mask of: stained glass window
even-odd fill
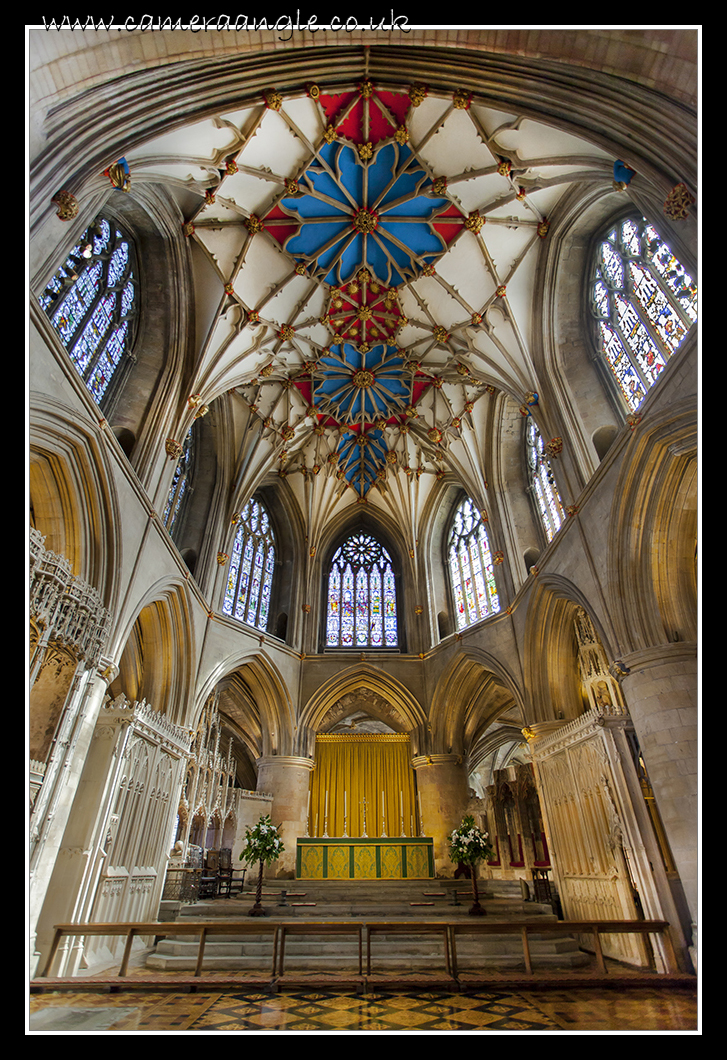
[[[326,646],[331,647],[354,648],[392,648],[398,646],[397,607],[394,569],[388,551],[372,536],[361,531],[351,535],[337,550],[332,561],[329,576],[326,627]]]
[[[494,574],[493,559],[484,522],[472,499],[467,498],[457,507],[449,537],[448,548],[449,566],[457,620],[457,628],[462,629],[500,611],[499,597]]]
[[[653,226],[644,220],[628,219],[615,226],[598,247],[591,289],[591,309],[597,323],[599,347],[631,412],[635,411],[697,319],[697,286]]]
[[[137,306],[137,277],[133,243],[113,221],[100,217],[89,227],[50,282],[39,301],[49,317],[76,368],[96,402],[100,404],[125,354],[129,353],[133,344]]]
[[[240,516],[229,565],[227,583],[223,605],[223,612],[239,621],[265,631],[268,624],[275,559],[275,540],[268,512],[260,500],[252,499],[245,507]]]
[[[536,506],[549,542],[560,528],[564,518],[564,510],[552,469],[546,455],[544,441],[533,418],[528,416],[526,431],[526,448],[530,487],[534,496]]]
[[[179,528],[180,516],[190,492],[194,454],[193,435],[193,430],[191,427],[183,444],[183,451],[176,468],[163,515],[163,522],[169,533],[174,537],[174,530]]]

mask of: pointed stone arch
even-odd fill
[[[412,741],[412,753],[420,753],[426,722],[424,710],[409,689],[385,672],[367,663],[359,663],[329,678],[310,698],[301,712],[297,753],[307,757],[313,754],[316,733],[325,731],[344,715],[349,703],[354,708],[353,698],[347,697],[356,697],[364,703],[366,712],[386,724],[392,731],[410,734]],[[343,700],[347,701],[337,712],[336,707]]]
[[[696,559],[698,520],[697,416],[696,399],[653,415],[646,428],[636,427],[632,438],[630,458],[622,468],[611,516],[608,554],[611,558],[608,584],[613,586],[611,609],[622,652],[641,651],[657,645],[676,642],[696,642],[698,606]]]
[[[130,700],[145,700],[156,710],[168,716],[175,724],[184,725],[187,705],[193,682],[193,660],[196,654],[189,590],[185,582],[163,582],[151,587],[139,603],[133,621],[126,626],[127,632],[118,641],[118,674],[109,688],[112,696],[123,692]]]
[[[215,667],[201,687],[192,710],[194,721],[198,719],[210,695],[218,691],[222,697],[229,691],[226,708],[221,707],[221,713],[243,736],[250,755],[261,757],[294,754],[295,726],[294,710],[286,682],[266,652],[260,651],[229,657]],[[233,703],[240,709],[233,712]]]
[[[583,608],[590,618],[609,660],[614,660],[610,639],[591,603],[582,591],[562,576],[553,575],[543,577],[539,576],[531,598],[525,628],[524,668],[525,684],[529,694],[527,709],[527,723],[573,719],[580,715],[586,707],[580,688],[575,628],[574,624],[579,608]]]
[[[521,714],[522,693],[515,678],[502,663],[488,653],[478,649],[469,648],[458,653],[438,680],[432,698],[430,713],[430,749],[433,753],[467,755],[470,768],[477,756],[476,750],[490,727],[503,711],[510,713],[514,709]]]
[[[113,608],[117,590],[116,585],[119,568],[118,511],[111,483],[111,471],[108,455],[99,436],[91,433],[88,425],[69,407],[44,399],[42,405],[35,403],[31,395],[30,408],[29,494],[31,522],[44,538],[46,548],[62,555],[70,562],[73,573],[97,589],[107,607]]]

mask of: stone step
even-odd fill
[[[286,954],[321,956],[337,955],[343,951],[358,952],[358,943],[353,938],[322,936],[301,936],[289,935],[286,939]],[[216,937],[206,941],[205,953],[217,956],[259,956],[269,951],[272,939],[268,936],[246,936],[244,940],[230,936]],[[372,951],[394,946],[399,954],[416,954],[440,951],[442,942],[438,936],[397,935],[377,934],[372,941]],[[457,936],[457,953],[474,955],[508,952],[513,949],[521,951],[520,939],[511,935],[487,935],[486,939]],[[574,938],[541,936],[529,934],[529,945],[532,954],[570,952],[575,946]],[[163,939],[156,946],[156,955],[187,956],[197,953],[198,941],[185,936]]]
[[[472,900],[471,882],[464,880],[393,880],[341,881],[278,880],[264,882],[261,900],[269,921],[297,919],[379,921],[467,919]],[[292,970],[350,970],[358,965],[358,943],[352,936],[298,936],[291,934],[285,938],[285,964]],[[377,935],[372,940],[372,954],[377,971],[433,970],[442,967],[443,945],[440,937],[413,934]],[[268,970],[272,956],[271,935],[249,935],[239,940],[232,934],[207,939],[203,967],[212,970]],[[518,881],[487,881],[478,881],[478,890],[488,923],[526,919],[557,920],[551,906],[523,900]],[[521,967],[524,963],[519,935],[457,936],[458,962],[462,968]],[[204,900],[177,908],[175,912],[161,911],[160,920],[246,920],[255,898],[255,887],[233,897]],[[533,965],[569,968],[588,963],[589,957],[580,951],[574,938],[528,934]],[[188,970],[196,967],[198,941],[182,935],[161,940],[147,962],[148,968]]]
[[[313,881],[310,886],[299,883],[296,887],[267,886],[262,890],[262,904],[269,916],[328,918],[365,917],[372,918],[450,916],[466,913],[472,902],[472,890],[458,881],[446,880],[422,886],[422,881]],[[164,903],[159,919],[174,919],[178,916],[198,919],[246,915],[255,899],[255,892],[249,890],[231,897],[204,900],[171,909],[169,903]],[[481,904],[488,915],[506,918],[554,915],[552,906],[523,900],[518,889],[511,898],[480,889]]]
[[[358,942],[354,937],[315,935],[297,936],[291,933],[285,940],[285,965],[292,970],[335,971],[355,968],[358,960]],[[433,970],[442,966],[443,946],[441,937],[413,934],[377,935],[371,940],[371,952],[377,971],[395,971]],[[272,954],[271,935],[252,935],[241,938],[230,935],[212,937],[206,941],[203,969],[212,970],[263,970],[269,967]],[[524,963],[521,940],[512,934],[503,933],[483,936],[457,936],[458,965],[464,969],[521,967]],[[531,932],[528,936],[533,966],[572,968],[586,965],[590,958],[580,950],[574,938]],[[198,941],[187,936],[171,936],[159,942],[153,955],[146,959],[150,969],[187,970],[196,968]]]
[[[441,940],[434,938],[407,938],[383,935],[373,940],[371,952],[374,969],[382,971],[433,970],[442,967],[443,949]],[[289,936],[285,941],[285,968],[291,970],[330,971],[356,968],[358,960],[358,944],[354,941],[322,938],[314,942]],[[486,940],[457,938],[457,965],[463,969],[520,967],[524,965],[523,953],[518,939],[511,936],[488,936]],[[256,942],[247,940],[243,943],[208,941],[202,968],[208,970],[263,970],[269,967],[272,954],[270,938]],[[533,967],[571,968],[589,964],[589,956],[578,949],[573,938],[530,939],[530,951]],[[195,943],[184,939],[171,939],[159,943],[155,953],[147,958],[147,968],[159,970],[190,970],[196,968],[197,948]]]

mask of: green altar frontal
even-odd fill
[[[331,838],[305,838],[297,840],[296,876],[301,879],[427,879],[434,877],[433,839],[429,837],[393,838],[378,837],[370,838],[335,837]]]

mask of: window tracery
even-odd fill
[[[592,313],[597,322],[599,348],[614,377],[630,411],[636,410],[697,319],[697,286],[654,227],[643,219],[625,219],[612,228],[598,246],[590,295]]]
[[[174,473],[172,483],[163,514],[163,522],[170,535],[174,538],[174,530],[179,528],[181,514],[186,500],[192,488],[191,484],[194,459],[194,449],[193,428],[189,429],[183,444],[183,450]]]
[[[545,443],[532,416],[528,416],[526,430],[526,452],[530,487],[535,499],[536,507],[548,541],[551,541],[563,523],[565,515],[563,505],[558,491],[557,484],[545,451]]]
[[[275,560],[275,539],[269,515],[264,505],[258,499],[252,499],[245,507],[240,516],[229,565],[227,584],[223,605],[223,613],[262,631],[267,631]]]
[[[386,549],[370,534],[356,531],[339,547],[332,560],[328,580],[326,624],[326,646],[348,648],[392,648],[398,646],[397,609],[395,575],[391,558]]]
[[[100,405],[125,354],[130,352],[133,343],[137,310],[137,275],[133,243],[117,224],[101,216],[88,228],[49,283],[39,301],[52,323],[78,372],[95,401]]]
[[[483,519],[471,498],[465,498],[457,509],[448,540],[448,557],[452,588],[454,596],[458,631],[500,611],[499,597],[494,574],[493,557]]]

